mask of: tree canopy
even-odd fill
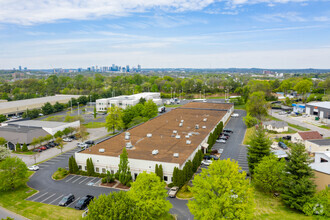
[[[15,189],[25,184],[28,180],[28,170],[26,165],[20,158],[14,157],[8,157],[6,158],[0,162],[0,190],[6,191]]]
[[[261,91],[257,92],[254,92],[250,95],[246,104],[246,107],[247,111],[250,115],[255,117],[259,119],[260,120],[265,116],[268,114],[267,111],[268,108],[267,103],[265,97],[265,93]]]
[[[108,114],[106,118],[106,123],[105,127],[107,128],[108,132],[111,131],[113,131],[114,134],[116,130],[119,130],[123,128],[124,126],[122,118],[122,109],[117,106],[113,106],[108,109]]]
[[[128,156],[126,148],[124,146],[122,154],[120,156],[120,162],[118,166],[118,170],[117,173],[118,179],[122,184],[127,185],[131,180],[132,179],[129,165]]]
[[[202,169],[201,175],[196,175],[192,183],[193,186],[189,189],[193,193],[194,199],[188,201],[188,207],[190,211],[194,216],[195,219],[252,219],[253,215],[254,201],[253,191],[246,177],[246,173],[244,172],[240,173],[238,164],[227,159],[228,160],[218,160],[213,162],[208,169]]]

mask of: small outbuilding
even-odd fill
[[[319,132],[317,131],[306,131],[304,132],[298,132],[292,135],[291,140],[294,143],[300,143],[305,144],[305,143],[306,140],[310,140],[323,139]]]
[[[330,151],[330,139],[318,139],[316,140],[306,140],[305,143],[306,150],[310,153],[313,153],[323,151]]]
[[[265,121],[267,122],[263,122],[263,126],[265,130],[266,129],[270,131],[275,131],[280,133],[283,132],[287,132],[288,130],[288,123],[283,121]]]

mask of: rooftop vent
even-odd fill
[[[206,126],[202,126],[203,129],[206,129]]]
[[[177,158],[179,157],[179,153],[174,153],[173,156]]]
[[[176,139],[180,139],[180,135],[176,135],[175,137]]]
[[[157,150],[153,150],[152,153],[152,155],[156,155],[160,152]]]
[[[185,122],[183,121],[185,120],[181,120],[181,123]]]
[[[129,140],[130,138],[130,136],[129,135],[125,135],[125,140]]]
[[[179,127],[182,127],[183,125],[183,123],[181,123],[180,122]]]
[[[197,123],[195,126],[195,129],[199,129],[199,125]]]
[[[104,153],[105,151],[105,149],[104,148],[100,148],[99,151],[100,153]]]
[[[191,140],[186,140],[186,144],[191,144]]]
[[[207,118],[204,118],[203,121],[206,122],[207,120]]]
[[[191,138],[192,134],[192,133],[188,133],[188,134]]]
[[[125,136],[130,136],[130,132],[125,132]]]
[[[190,138],[190,136],[188,135],[186,135],[185,138]]]
[[[128,149],[133,148],[133,144],[132,146],[131,142],[127,142],[126,145],[127,150]]]
[[[148,138],[151,138],[152,136],[151,132],[150,134],[149,132],[147,135]]]
[[[177,130],[173,130],[173,133],[176,134],[177,134]]]

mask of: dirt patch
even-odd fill
[[[126,186],[121,183],[119,183],[116,187],[116,188],[123,189],[128,189],[131,187]]]
[[[117,183],[115,182],[111,182],[113,183],[103,183],[99,184],[102,186],[109,187],[115,187],[113,186]]]

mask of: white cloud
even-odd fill
[[[256,19],[260,21],[275,22],[287,21],[296,22],[303,22],[307,20],[296,12],[285,12],[287,13],[283,13],[267,14],[255,16]]]
[[[81,20],[94,19],[104,17],[117,17],[131,15],[129,14],[148,11],[154,9],[159,9],[164,11],[177,12],[201,10],[216,2],[223,2],[233,7],[240,6],[244,4],[252,4],[265,3],[271,5],[279,3],[298,2],[305,2],[308,0],[225,0],[23,0],[0,0],[0,23],[11,23],[25,25],[31,25],[41,23],[48,23],[55,22],[59,20],[65,20],[69,19],[74,20]]]

